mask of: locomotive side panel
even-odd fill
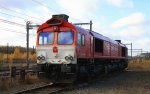
[[[76,48],[77,54],[77,58],[84,59],[92,58],[91,57],[91,51],[93,48],[92,49],[90,45],[92,45],[90,44],[94,42],[91,42],[91,38],[90,34],[83,29],[81,29],[77,28],[77,36],[76,43],[77,41]]]
[[[103,40],[95,37],[94,38],[93,42],[94,40],[93,45],[94,49],[93,47],[94,51],[94,58],[99,58],[103,56],[104,44]]]
[[[121,47],[119,43],[118,44],[118,55],[121,59]]]
[[[110,42],[106,41],[104,41],[104,45],[103,56],[110,56],[111,46],[110,47]]]
[[[111,57],[114,58],[119,58],[119,52],[118,45],[116,44],[111,43]]]

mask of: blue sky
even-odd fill
[[[149,48],[150,40],[150,31],[149,33],[150,25],[150,14],[149,10],[150,2],[149,0],[0,0],[0,20],[0,30],[1,34],[0,35],[0,39],[1,45],[5,45],[9,42],[9,45],[15,45],[26,46],[26,37],[25,33],[26,33],[25,27],[21,27],[13,24],[9,24],[1,20],[7,20],[11,21],[25,25],[26,21],[32,21],[33,24],[40,24],[44,22],[50,18],[54,14],[63,14],[61,13],[67,14],[70,16],[69,21],[74,23],[81,22],[89,22],[91,19],[93,22],[93,30],[104,35],[109,37],[114,40],[118,39],[122,40],[122,42],[126,44],[131,43],[133,43],[133,48],[136,49],[143,49],[143,51],[150,51],[150,46]],[[35,42],[36,38],[35,36],[36,32],[36,27],[34,30],[30,30],[30,47],[35,46]],[[83,26],[83,28],[90,28],[87,26]],[[14,32],[11,31],[16,31]],[[18,33],[15,32],[20,32]]]

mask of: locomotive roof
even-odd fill
[[[105,36],[103,36],[103,35],[96,32],[85,29],[78,26],[75,26],[77,30],[80,30],[85,33],[85,32],[88,33],[92,33],[90,34],[99,39],[100,39],[110,42],[114,44],[117,44],[117,46],[119,42],[113,40]]]
[[[93,31],[91,31],[93,32],[89,31],[90,32],[94,35],[94,37],[107,41],[109,41],[111,43],[119,45],[118,44],[121,46],[126,47],[125,45],[121,43],[111,39],[105,36],[103,36],[103,35]]]
[[[94,36],[94,37],[104,40],[110,42],[114,44],[118,44],[118,42],[111,39],[105,36],[103,36],[103,35],[93,31],[91,32]]]
[[[116,41],[113,40],[105,36],[103,36],[103,35],[96,32],[85,29],[78,26],[74,25],[73,24],[66,21],[62,19],[57,18],[53,18],[51,19],[50,19],[46,22],[44,23],[39,27],[37,32],[41,31],[41,30],[50,26],[56,25],[60,25],[61,23],[61,25],[69,27],[75,30],[75,29],[85,34],[89,33],[95,37],[109,42],[115,44],[117,44],[118,46],[118,44],[125,47],[125,45]],[[58,22],[59,20],[59,23],[53,24],[49,23],[52,22],[54,19],[55,23],[57,21]]]
[[[126,47],[126,45],[121,43],[118,43],[121,45],[119,46]]]
[[[121,43],[111,39],[105,36],[104,36],[101,34],[94,31],[91,31],[87,29],[82,28],[78,26],[74,25],[77,30],[80,30],[80,32],[89,33],[95,37],[109,42],[114,44],[119,45],[123,47],[127,47],[125,45]]]

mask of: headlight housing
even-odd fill
[[[43,56],[40,58],[43,60],[45,60],[45,57]]]
[[[39,56],[36,58],[39,60],[41,60],[41,57]]]
[[[70,56],[66,56],[65,59],[66,61],[70,61],[68,60],[73,61],[73,56],[69,55]]]
[[[73,56],[70,56],[69,58],[72,62],[73,60]]]
[[[38,56],[37,59],[40,60],[45,60],[45,57],[43,56]]]
[[[69,59],[68,55],[67,57],[66,55],[65,60],[68,61]]]

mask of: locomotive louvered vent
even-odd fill
[[[65,20],[68,21],[69,16],[65,14],[60,14],[56,15],[52,15],[52,18],[60,18]]]
[[[47,23],[48,24],[57,24],[61,23],[61,21],[56,19],[50,19],[52,20],[48,20]]]

